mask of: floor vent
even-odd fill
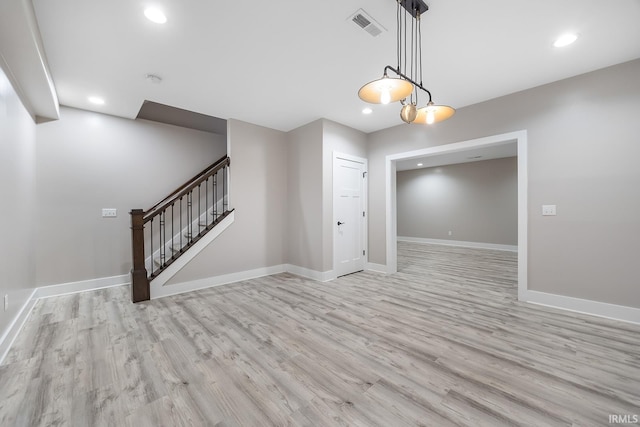
[[[387,30],[372,18],[369,14],[362,9],[358,9],[355,13],[350,16],[350,20],[363,29],[372,36],[375,37]]]

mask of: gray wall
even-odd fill
[[[0,242],[0,336],[2,336],[18,313],[19,309],[23,307],[35,286],[35,240],[34,226],[36,210],[35,197],[35,169],[36,127],[29,114],[21,102],[2,69],[0,69],[0,195],[2,199],[2,207],[0,211],[0,223],[4,225]],[[10,300],[8,310],[4,312],[3,299],[6,294]]]
[[[68,108],[61,108],[61,120],[37,126],[38,199],[44,214],[37,220],[36,283],[40,286],[126,274],[130,269],[130,248],[129,211],[133,208],[147,208],[226,151],[226,141],[211,134],[145,121],[134,121]],[[332,226],[332,150],[366,157],[365,134],[326,120],[319,120],[287,134],[282,132],[238,121],[229,121],[228,136],[232,159],[231,174],[231,204],[236,209],[235,224],[170,280],[167,284],[187,282],[213,276],[289,263],[318,271],[332,270],[332,234],[323,233]],[[118,208],[118,218],[101,218],[101,208]],[[137,165],[140,160],[147,162],[141,169]]]
[[[528,249],[529,289],[573,297],[640,308],[639,282],[636,265],[640,255],[640,199],[638,191],[640,172],[637,162],[640,155],[640,59],[460,109],[452,119],[429,127],[403,125],[369,134],[370,207],[369,239],[370,247],[370,261],[385,264],[385,256],[385,155],[525,129],[528,133],[528,192],[529,212]],[[541,217],[541,204],[557,204],[558,215],[554,217]]]
[[[138,208],[147,209],[178,186],[226,153],[226,138],[218,135],[144,120],[135,121],[91,112],[62,107],[60,120],[37,125],[37,190],[38,202],[36,263],[37,267],[36,281],[39,286],[127,274],[131,267],[130,209]],[[118,218],[101,218],[101,208],[118,208]]]
[[[286,223],[287,199],[287,138],[286,133],[235,120],[228,120],[228,131],[231,161],[230,174],[230,193],[231,207],[235,209],[235,222],[169,281],[168,284],[182,283],[221,275],[285,264],[286,237],[289,230]]]
[[[517,245],[518,217],[517,194],[518,188],[517,157],[505,158],[397,172],[397,228],[398,236],[498,244],[507,245]]]
[[[188,282],[215,276],[285,264],[289,264],[324,273],[333,269],[332,155],[334,151],[366,157],[366,134],[327,120],[321,119],[286,133],[235,120],[229,120],[229,141],[232,160],[231,171],[231,200],[235,211],[235,223],[167,283],[172,284]]]
[[[322,154],[323,146],[323,120],[317,120],[288,133],[287,160],[288,179],[287,190],[287,225],[286,229],[287,247],[287,262],[293,265],[317,271],[323,271],[323,253],[321,249],[323,244],[323,232],[322,225],[323,205],[322,194],[323,182],[322,178],[323,174]]]

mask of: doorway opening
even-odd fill
[[[386,253],[387,273],[391,274],[397,272],[397,208],[396,183],[397,163],[408,160],[441,156],[454,156],[461,153],[470,156],[476,151],[484,149],[498,148],[502,146],[512,145],[516,148],[518,169],[518,293],[518,300],[524,300],[527,289],[527,183],[527,134],[524,130],[515,132],[438,146],[402,153],[387,156],[385,161],[386,175],[385,181],[386,209]]]

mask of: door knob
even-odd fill
[[[342,222],[338,221],[337,224],[339,226],[344,224],[344,222]]]

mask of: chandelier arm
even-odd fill
[[[398,69],[395,68],[389,65],[387,65],[384,69],[384,75],[387,76],[387,71],[389,70],[391,71],[398,76],[408,81],[414,85],[416,87],[427,93],[429,97],[429,102],[432,102],[432,98],[431,93],[428,89],[424,88],[423,86],[407,76]]]

